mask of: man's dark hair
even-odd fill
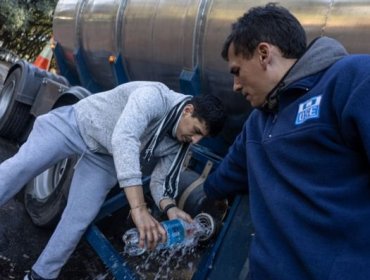
[[[224,43],[222,51],[222,57],[228,61],[228,51],[231,44],[234,43],[235,55],[241,54],[248,59],[252,57],[259,43],[266,42],[271,44],[279,48],[284,58],[299,58],[305,52],[307,43],[306,38],[306,34],[302,26],[299,22],[286,8],[279,6],[275,3],[269,3],[265,6],[252,8],[235,22],[232,25],[231,32]]]
[[[224,107],[221,101],[215,96],[211,94],[204,94],[193,97],[187,104],[192,104],[194,108],[192,115],[192,117],[198,118],[200,121],[204,121],[209,134],[209,136],[215,136],[220,133],[223,128],[226,119],[226,115]]]

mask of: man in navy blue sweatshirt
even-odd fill
[[[255,231],[250,251],[250,265],[249,278],[256,280],[299,280],[312,279],[349,280],[370,279],[370,55],[348,55],[343,46],[335,40],[325,37],[317,38],[306,48],[306,35],[300,23],[288,10],[275,4],[268,4],[263,7],[252,8],[232,25],[232,30],[225,42],[222,55],[228,62],[230,71],[234,76],[234,90],[242,94],[255,109],[248,118],[242,130],[219,167],[208,179],[204,186],[206,194],[211,198],[219,199],[243,192],[249,194],[251,216]]]

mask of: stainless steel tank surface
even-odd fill
[[[200,73],[202,93],[211,93],[221,98],[225,104],[231,117],[245,115],[251,110],[248,104],[240,95],[232,93],[232,78],[225,62],[220,55],[223,42],[230,30],[231,23],[251,7],[263,5],[270,1],[230,0],[59,0],[55,11],[53,26],[54,38],[61,47],[64,58],[71,70],[76,72],[76,62],[73,54],[79,49],[82,53],[92,79],[104,89],[108,89],[117,85],[109,60],[110,56],[122,58],[122,66],[129,80],[156,80],[164,83],[174,90],[179,90],[179,78],[182,70],[193,70],[197,67]],[[370,1],[283,0],[278,2],[290,10],[300,21],[307,32],[309,41],[318,36],[325,35],[333,37],[342,42],[349,52],[368,53],[370,49]]]

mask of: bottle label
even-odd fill
[[[171,220],[167,221],[162,224],[165,229],[167,233],[167,239],[166,246],[170,247],[176,244],[179,244],[183,242],[185,238],[185,229],[183,225],[180,220],[174,219],[176,220]]]

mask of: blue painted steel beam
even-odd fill
[[[121,54],[119,54],[111,64],[112,70],[112,72],[116,81],[116,83],[117,85],[129,82],[129,79],[125,69],[124,70],[123,60]]]
[[[200,174],[202,173],[205,165],[208,161],[212,162],[213,164],[211,171],[213,171],[218,165],[222,159],[222,158],[217,155],[213,153],[207,148],[203,146],[199,145],[193,145],[191,149],[192,155],[191,161],[189,167],[196,172]]]
[[[209,279],[209,274],[219,253],[219,250],[221,246],[228,231],[231,230],[230,227],[231,222],[234,217],[239,206],[241,202],[241,197],[237,196],[234,201],[230,209],[226,219],[223,224],[222,229],[218,235],[214,245],[207,250],[198,266],[197,271],[193,274],[192,280],[202,280]]]
[[[96,222],[113,213],[117,211],[128,204],[127,198],[125,196],[123,192],[121,192],[111,198],[106,200],[101,209],[93,224],[88,228],[84,236],[90,245],[95,251],[103,262],[114,276],[116,280],[124,280],[137,279],[137,277],[127,264],[123,257],[119,253],[111,244],[105,237],[95,224]],[[148,176],[143,178],[143,184],[145,192],[147,192],[149,188],[147,187],[151,178]]]
[[[222,228],[214,243],[203,256],[203,258],[198,266],[198,269],[193,276],[192,280],[201,280],[210,279],[214,280],[223,279],[247,279],[249,271],[249,250],[254,234],[254,229],[251,220],[249,208],[249,199],[248,195],[240,195],[235,198],[232,204],[226,219],[225,220]]]
[[[65,58],[63,54],[63,50],[59,43],[56,43],[56,44],[53,50],[53,53],[57,63],[60,74],[66,78],[72,86],[73,85],[79,85],[80,83],[77,73],[73,73],[67,64]]]
[[[85,235],[86,239],[104,263],[115,278],[117,280],[133,280],[138,278],[121,256],[95,225],[91,225]]]
[[[100,86],[91,78],[90,72],[87,66],[82,52],[80,48],[77,48],[74,53],[74,56],[76,63],[75,63],[79,77],[80,82],[81,80],[81,85],[89,90],[93,93],[99,92],[102,90]]]
[[[199,68],[195,66],[195,69],[191,70],[182,70],[182,71],[179,78],[180,88],[182,93],[195,96],[200,94],[201,88],[201,81],[200,77]]]

